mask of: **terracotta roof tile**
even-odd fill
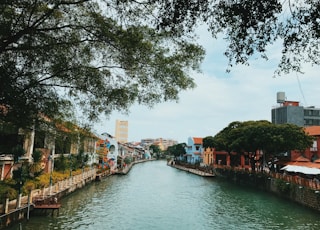
[[[202,145],[203,142],[203,138],[195,137],[193,137],[194,144],[198,144]]]
[[[294,159],[294,161],[299,162],[310,162],[310,160],[302,156],[297,157],[299,158]]]
[[[308,126],[310,127],[305,127],[305,132],[312,136],[319,136],[320,134],[320,126]]]

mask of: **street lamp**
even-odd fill
[[[53,164],[54,160],[54,159],[52,155],[49,155],[48,159],[50,163],[50,187],[49,194],[51,197],[52,189],[52,178],[53,168],[54,162]]]
[[[70,152],[69,156],[69,160],[70,170],[70,175],[69,175],[71,179],[72,175],[72,156]]]

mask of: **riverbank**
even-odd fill
[[[185,167],[184,166],[175,164],[175,162],[173,161],[169,161],[168,160],[167,165],[177,169],[191,173],[197,175],[204,177],[214,177],[216,176],[214,172],[211,173],[202,171],[198,169],[196,169]]]
[[[64,197],[83,187],[92,182],[101,180],[103,178],[113,175],[118,175],[116,174],[124,175],[128,174],[131,169],[135,164],[142,163],[149,161],[156,160],[154,159],[150,159],[146,160],[138,160],[131,163],[123,169],[113,173],[107,172],[102,173],[98,173],[95,168],[84,171],[80,175],[75,175],[69,178],[52,185],[52,186],[45,188],[32,190],[28,196],[19,196],[19,198],[15,200],[10,201],[7,199],[4,204],[0,205],[0,210],[2,210],[2,214],[0,214],[0,229],[4,229],[14,223],[16,223],[25,219],[27,220],[30,218],[30,214],[35,212],[36,210],[40,210],[41,207],[36,208],[36,203],[40,203],[39,202],[47,204],[56,199],[59,201]]]
[[[314,181],[310,180],[302,180],[302,178],[298,179],[295,177],[288,175],[284,175],[280,173],[273,173],[253,172],[243,169],[233,169],[229,167],[224,167],[220,165],[216,165],[211,173],[207,173],[200,170],[196,168],[194,169],[175,164],[173,161],[168,161],[167,165],[175,168],[181,170],[192,173],[197,175],[207,177],[205,176],[216,177],[237,184],[241,186],[247,186],[268,192],[274,194],[283,198],[320,212],[320,184]]]
[[[132,167],[136,164],[142,163],[150,161],[153,161],[157,159],[144,159],[142,160],[137,160],[133,162],[132,162],[125,167],[120,170],[116,171],[114,174],[120,175],[124,175],[128,174]]]
[[[49,203],[54,200],[59,200],[63,197],[81,188],[87,184],[95,181],[96,175],[96,169],[94,168],[83,172],[78,175],[74,175],[69,178],[54,184],[46,188],[40,189],[31,190],[29,194],[26,196],[19,195],[18,199],[10,201],[7,198],[4,204],[0,205],[0,209],[2,210],[2,214],[0,216],[0,230],[8,226],[13,223],[18,222],[24,219],[29,219],[31,214],[35,209],[37,201],[45,204]]]
[[[252,172],[242,169],[233,169],[229,167],[224,167],[220,166],[215,168],[216,173],[217,177],[231,182],[237,184],[241,186],[246,186],[265,191],[276,195],[314,210],[320,212],[320,186],[318,183],[315,187],[315,183],[310,181],[310,183],[301,183],[301,178],[299,181],[296,177],[277,173]]]
[[[134,166],[126,176],[117,175],[108,177],[99,182],[95,182],[68,196],[61,200],[62,207],[59,212],[59,216],[32,216],[29,221],[24,221],[6,229],[10,230],[27,229],[76,229],[80,230],[91,229],[153,229],[158,230],[167,229],[202,230],[223,229],[227,227],[232,230],[261,229],[319,229],[320,223],[319,214],[296,204],[266,193],[250,189],[245,186],[239,186],[218,178],[206,178],[168,167],[164,159]]]

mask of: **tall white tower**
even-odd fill
[[[115,136],[116,140],[120,143],[127,143],[128,141],[128,121],[120,120],[116,120]]]

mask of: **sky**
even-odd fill
[[[179,143],[187,143],[189,137],[202,137],[213,136],[234,121],[263,120],[271,121],[271,109],[278,105],[276,100],[277,92],[285,92],[286,99],[290,101],[299,101],[302,106],[311,106],[320,107],[320,66],[314,67],[307,65],[303,66],[304,74],[296,73],[274,77],[274,72],[281,56],[281,44],[274,44],[268,48],[268,61],[260,58],[251,58],[249,66],[241,65],[232,67],[231,72],[227,74],[228,60],[223,54],[226,48],[226,43],[221,39],[213,39],[204,27],[197,30],[199,38],[198,42],[206,49],[206,55],[201,67],[201,73],[191,73],[197,86],[195,89],[181,92],[179,102],[169,102],[157,104],[151,109],[145,106],[137,105],[131,106],[128,116],[114,111],[108,119],[102,117],[100,122],[94,124],[94,130],[98,135],[105,132],[115,135],[115,120],[127,120],[129,125],[128,142],[137,142],[145,138],[162,138],[175,140]]]

